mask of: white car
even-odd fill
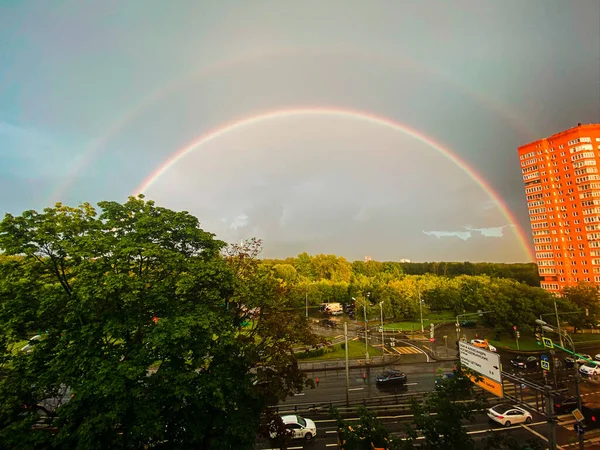
[[[41,335],[36,335],[32,337],[29,340],[28,344],[21,348],[21,351],[26,353],[30,353],[33,351],[33,347],[35,344],[37,340],[38,342],[41,338]]]
[[[596,354],[594,357],[594,359],[600,361],[600,354]]]
[[[281,417],[285,427],[291,434],[291,439],[301,439],[310,440],[317,436],[316,424],[312,420],[296,415],[287,415]],[[271,438],[276,438],[276,431],[272,430],[270,433]]]
[[[594,361],[589,361],[582,365],[579,369],[580,373],[585,376],[591,376],[600,375],[600,362]]]
[[[487,414],[490,419],[504,426],[508,427],[514,424],[524,423],[528,424],[532,422],[532,415],[527,411],[519,407],[508,404],[500,404],[488,409]]]

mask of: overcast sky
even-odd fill
[[[331,114],[280,115],[221,133],[174,164],[144,192],[165,207],[187,210],[199,217],[203,227],[229,242],[256,236],[265,241],[265,257],[287,257],[303,252],[339,254],[353,260],[369,255],[378,260],[527,261],[531,259],[517,232],[522,228],[530,241],[525,198],[516,147],[581,123],[600,122],[600,4],[597,0],[407,1],[258,1],[76,1],[0,2],[0,213],[44,208],[57,201],[75,205],[84,201],[123,200],[180,148],[236,120],[276,111],[312,108],[359,111],[360,118]],[[489,196],[465,169],[426,142],[429,138],[467,162],[497,193]],[[366,119],[374,114],[421,135],[423,139]],[[517,219],[514,223],[498,208],[504,202]]]

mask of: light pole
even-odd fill
[[[363,303],[364,320],[364,324],[365,344],[365,356],[367,364],[369,362],[368,343],[368,339],[367,332],[368,334],[367,324],[368,320],[367,319],[366,306],[366,302]],[[353,297],[352,296],[352,300],[356,301],[357,300]]]
[[[306,287],[305,298],[305,305],[306,317],[308,320],[308,283]]]
[[[380,302],[379,302],[381,317],[381,322],[380,320],[381,326],[381,334],[382,352],[382,362],[384,361],[385,355],[385,345],[384,341],[383,316],[383,301],[382,301]]]
[[[422,301],[421,297],[420,288],[418,284],[417,283],[417,288],[419,301],[420,311],[421,333],[422,332],[423,334],[424,330],[423,314],[422,305]]]
[[[575,369],[575,383],[577,403],[580,412],[582,408],[582,401],[580,391],[580,377],[579,370],[577,362],[577,356],[574,342],[570,336],[567,332],[559,328],[548,324],[544,320],[539,319],[535,322],[540,325],[541,325],[542,329],[546,331],[559,333],[560,336],[564,335],[564,338],[568,341],[572,348],[575,359],[574,367]],[[578,433],[579,443],[579,449],[584,450],[584,444],[583,435]]]

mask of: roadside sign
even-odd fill
[[[547,361],[543,360],[539,363],[541,364],[541,368],[547,371],[550,371],[550,363]]]
[[[547,355],[541,355],[541,360],[544,361],[549,361],[549,359]]]
[[[498,383],[502,383],[501,374],[501,369],[500,356],[496,353],[491,352],[474,346],[465,342],[459,342],[460,360],[462,365]]]
[[[582,413],[579,409],[576,409],[572,411],[572,414],[577,421],[578,422],[582,422],[584,421],[584,417]]]
[[[543,337],[542,339],[545,347],[549,348],[553,348],[554,346],[552,340],[549,338]]]
[[[503,397],[503,387],[502,383],[497,382],[484,376],[479,377],[480,381],[476,381],[478,377],[473,375],[467,374],[467,377],[475,384],[493,394],[501,398]]]
[[[575,423],[574,425],[574,429],[577,433],[579,435],[583,435],[585,432],[585,430],[583,426],[579,423]]]

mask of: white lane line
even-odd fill
[[[338,432],[335,430],[330,430],[326,431],[327,434],[331,434],[336,433]]]
[[[407,383],[404,385],[409,386],[416,385],[419,383],[415,382],[412,382],[414,383]]]
[[[339,445],[336,443],[332,443],[334,444],[327,444],[324,446],[329,447],[336,447]]]
[[[303,396],[306,394],[304,393],[295,393],[297,394],[293,394],[293,396]]]
[[[364,388],[365,387],[360,387],[358,388],[350,388],[347,390],[352,391],[363,390]]]

